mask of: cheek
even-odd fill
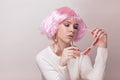
[[[58,32],[58,36],[61,37],[63,37],[66,33],[66,31],[64,30],[59,30]]]
[[[74,39],[77,35],[78,33],[77,29],[74,34]]]
[[[74,31],[74,35],[77,34],[78,30],[76,28]]]
[[[78,30],[76,30],[75,33],[76,36],[78,34]]]
[[[59,28],[58,33],[58,37],[64,37],[67,31],[67,30],[63,28],[65,27],[60,27],[62,28]]]

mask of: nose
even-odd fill
[[[70,32],[75,33],[75,30],[73,26],[70,26]]]

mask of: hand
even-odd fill
[[[94,38],[98,38],[98,41],[95,43],[99,45],[98,46],[103,48],[107,48],[107,34],[105,30],[104,29],[94,28],[91,30],[91,33]]]
[[[68,61],[71,59],[75,58],[80,56],[80,52],[79,48],[75,47],[70,47],[66,48],[63,50],[61,58],[59,64],[62,66],[66,66]]]

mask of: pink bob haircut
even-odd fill
[[[58,9],[57,9],[54,11],[44,20],[43,21],[41,25],[41,32],[42,34],[46,34],[50,40],[51,39],[54,40],[56,32],[57,32],[58,28],[59,25],[64,21],[71,18],[75,18],[75,19],[77,22],[79,26],[78,25],[78,30],[73,40],[73,41],[77,42],[78,41],[83,37],[85,33],[86,25],[83,21],[79,14],[77,12],[70,8],[66,7],[62,7]]]

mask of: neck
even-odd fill
[[[65,48],[69,47],[71,45],[70,43],[66,43],[61,41],[58,41],[58,42],[53,44],[54,47],[53,47],[53,50],[56,53],[56,55],[61,56],[64,49]],[[55,47],[57,47],[57,51],[55,50]],[[56,45],[56,46],[55,46]]]
[[[70,44],[59,42],[57,44],[61,51],[65,50],[63,49],[69,47],[70,45]]]

